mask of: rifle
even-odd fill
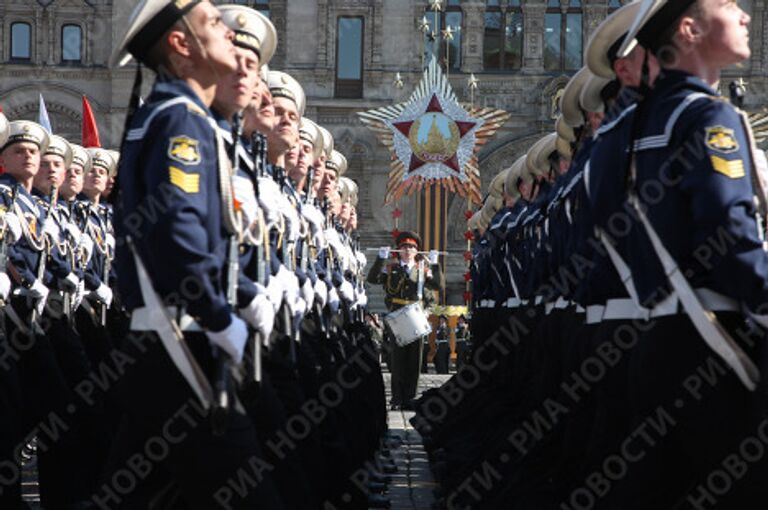
[[[46,236],[44,240],[43,250],[41,251],[36,273],[36,278],[42,283],[44,279],[48,256],[49,256],[52,244],[56,240],[48,240]],[[57,190],[56,186],[52,186],[50,191],[48,207],[44,221],[44,226],[49,221],[51,221],[51,215]],[[33,326],[37,323],[38,315],[37,308],[33,307],[30,320]]]
[[[105,244],[104,265],[102,275],[102,280],[103,284],[109,286],[109,280],[113,255],[110,252],[109,244],[106,242],[108,230],[108,225],[105,212],[104,224]],[[107,311],[108,307],[107,304],[100,304],[100,322],[102,327],[105,327],[107,322]]]

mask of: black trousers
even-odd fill
[[[403,347],[394,346],[392,353],[392,373],[391,380],[392,404],[405,404],[415,398],[418,382],[422,351],[422,340],[418,339]]]
[[[652,328],[642,336],[630,360],[627,391],[630,410],[630,442],[624,449],[632,453],[632,458],[643,457],[631,463],[625,482],[617,488],[614,508],[625,510],[687,509],[691,508],[730,509],[758,508],[768,498],[766,455],[755,457],[754,449],[768,434],[766,389],[764,385],[753,392],[747,390],[723,361],[703,341],[687,316],[679,315],[656,320]],[[740,314],[718,314],[722,323],[753,360],[762,374],[766,373],[766,335],[762,329],[749,328]],[[728,475],[735,464],[747,469],[734,471],[737,475]],[[722,490],[726,478],[733,481],[728,490]]]
[[[438,340],[436,354],[434,360],[437,374],[448,374],[449,370],[450,354],[450,343],[447,341],[442,342]]]
[[[205,510],[213,508],[258,508],[282,510],[283,506],[271,478],[272,466],[265,459],[252,421],[247,415],[234,409],[228,415],[221,434],[216,434],[209,415],[173,363],[154,332],[132,332],[120,348],[119,370],[122,374],[118,382],[124,414],[112,446],[103,481],[93,500],[114,509],[146,509],[171,485],[177,490],[183,508]],[[214,369],[210,343],[203,333],[186,333],[185,337],[191,350],[210,379]]]
[[[0,311],[0,341],[0,508],[14,510],[21,506],[21,463],[18,457],[20,444],[23,440],[21,384],[19,370],[19,353],[16,345],[20,338],[13,338],[13,329],[8,328],[2,321],[10,323],[4,316],[4,312]]]

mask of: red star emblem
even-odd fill
[[[451,119],[458,130],[461,139],[476,126],[475,122],[458,121]],[[411,129],[416,120],[410,121],[396,122],[392,124],[395,128],[407,138],[409,138]],[[437,96],[433,94],[424,113],[444,113]],[[457,155],[455,152],[450,157],[441,163],[457,173],[461,172]],[[408,171],[411,172],[431,162],[429,161],[424,161],[412,153]]]

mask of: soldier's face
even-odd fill
[[[313,166],[314,170],[312,178],[312,185],[313,193],[317,196],[320,192],[321,187],[324,180],[325,174],[325,163],[326,159],[323,153],[321,156],[314,161]]]
[[[100,195],[106,189],[107,181],[107,173],[106,169],[94,165],[84,178],[83,190],[87,193]]]
[[[297,168],[302,176],[307,176],[309,167],[313,160],[313,146],[308,142],[301,140],[298,146],[298,153]]]
[[[225,74],[218,82],[214,104],[218,112],[224,114],[229,117],[236,112],[244,110],[252,100],[255,91],[260,81],[258,56],[253,51],[235,47],[237,67],[234,72]]]
[[[417,253],[417,247],[411,244],[405,244],[399,247],[400,253],[399,253],[401,260],[407,263],[413,262]]]
[[[699,0],[700,13],[693,18],[701,35],[698,46],[700,54],[705,57],[708,64],[721,68],[738,63],[749,58],[751,54],[749,43],[749,30],[750,16],[743,11],[736,0]]]
[[[83,187],[83,167],[78,164],[73,163],[67,171],[60,190],[60,195],[66,199],[72,198],[81,192]]]
[[[351,216],[351,206],[347,203],[345,203],[341,205],[341,206],[339,214],[340,222],[341,220],[342,224],[347,224]]]
[[[348,228],[350,231],[355,230],[357,229],[358,223],[358,219],[355,207],[351,207],[350,218],[348,222]]]
[[[335,193],[337,189],[337,176],[335,171],[330,169],[326,168],[323,173],[323,177],[320,194],[321,197],[332,197]]]
[[[298,130],[299,116],[296,105],[293,101],[287,98],[279,97],[274,98],[274,109],[276,121],[273,130],[273,136],[271,137],[279,146],[282,145],[286,148],[294,146],[298,141]]]
[[[48,154],[41,158],[40,170],[35,176],[33,182],[34,187],[46,194],[49,194],[52,186],[59,188],[64,180],[64,161],[61,156]]]
[[[223,23],[219,10],[209,2],[201,2],[188,13],[186,18],[193,33],[193,41],[190,46],[194,61],[199,60],[202,65],[211,65],[220,76],[234,72],[237,68],[237,63],[233,41],[234,33]],[[195,37],[199,41],[201,48],[196,44]]]
[[[38,145],[30,142],[19,142],[6,147],[0,155],[0,166],[4,167],[6,172],[20,180],[24,180],[32,178],[38,173],[40,165],[40,151]]]
[[[268,88],[263,80],[260,79],[256,86],[252,100],[244,112],[244,132],[256,131],[265,135],[271,133],[274,127],[275,118],[273,100]]]

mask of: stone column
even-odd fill
[[[752,8],[750,13],[751,19],[750,29],[752,46],[751,69],[751,73],[761,73],[768,68],[768,51],[766,51],[766,46],[768,42],[768,38],[764,36],[764,30],[766,26],[768,14],[766,11],[766,2],[763,0],[755,0],[752,4]]]
[[[523,32],[524,38],[522,71],[525,73],[536,73],[543,72],[544,68],[543,57],[544,35],[544,16],[546,9],[546,3],[540,0],[523,2],[522,8],[523,14]]]
[[[607,17],[608,11],[607,1],[603,0],[587,0],[584,2],[583,13],[583,41],[584,57],[586,57],[586,52],[587,44],[591,36],[602,21]]]
[[[483,71],[483,51],[485,3],[473,0],[461,3],[464,18],[462,38],[462,60],[461,71],[466,73]]]

